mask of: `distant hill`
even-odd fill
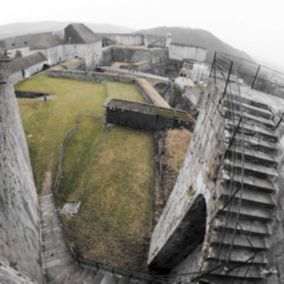
[[[16,23],[4,25],[0,25],[0,38],[2,38],[31,33],[47,32],[52,31],[52,32],[59,31],[63,30],[70,22],[45,21],[45,22],[22,23]],[[125,27],[107,24],[85,23],[88,27],[96,32],[104,33],[129,33],[134,31],[130,29]]]
[[[251,60],[253,59],[246,53],[235,48],[224,42],[211,33],[205,30],[177,27],[157,27],[152,29],[142,30],[138,32],[144,33],[165,36],[166,36],[168,32],[172,34],[173,42],[179,43],[199,46],[207,48],[208,52],[207,59],[208,62],[212,62],[215,51],[223,52],[246,59]]]

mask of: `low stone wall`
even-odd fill
[[[193,131],[195,121],[186,113],[182,111],[155,106],[151,104],[147,104],[122,100],[114,99],[110,99],[103,105],[106,107],[105,118],[105,122],[133,128],[137,129],[150,130],[158,130],[174,128],[186,128],[191,131]]]
[[[62,71],[48,70],[47,75],[51,77],[68,78],[68,79],[81,80],[101,82],[104,81],[115,81],[125,83],[135,83],[140,93],[143,97],[147,103],[150,103],[161,107],[170,108],[169,104],[165,101],[155,89],[151,86],[147,80],[143,79],[139,79],[134,76],[129,75],[125,74],[116,74],[105,72],[99,72],[77,71]]]
[[[146,71],[151,70],[152,66],[150,62],[148,61],[140,61],[140,62],[125,64],[119,65],[119,68],[133,71],[142,72],[148,72]]]
[[[36,92],[28,91],[29,92],[25,91],[15,91],[15,94],[17,98],[36,98],[45,96],[49,96],[49,93]]]
[[[74,70],[86,70],[85,59],[81,58],[73,58],[68,60],[67,60],[49,68],[49,70],[61,71]]]
[[[74,70],[70,71],[66,71],[60,70],[61,71],[54,70],[50,70],[46,72],[48,76],[58,78],[66,78],[75,80],[92,81],[100,82],[105,81],[116,81],[126,83],[134,83],[136,79],[130,76],[122,75],[118,75],[106,72],[100,72],[82,71]]]
[[[146,102],[148,102],[153,104],[156,106],[158,106],[166,108],[171,108],[170,106],[161,96],[150,84],[147,80],[143,79],[136,79],[136,86],[137,86],[139,91],[146,100]]]

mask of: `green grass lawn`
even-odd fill
[[[115,126],[103,128],[103,119],[104,109],[102,105],[108,96],[137,101],[144,101],[134,85],[108,82],[103,84],[39,76],[20,83],[16,88],[18,90],[46,92],[52,93],[52,99],[46,103],[38,99],[19,99],[18,101],[28,141],[34,174],[39,193],[46,173],[50,171],[55,175],[59,146],[66,132],[75,124],[79,113],[79,132],[72,137],[66,149],[63,170],[64,176],[60,190],[59,199],[61,205],[67,200],[78,200],[83,201],[79,216],[64,219],[73,243],[84,257],[119,267],[127,267],[135,269],[144,269],[146,265],[146,257],[151,227],[153,195],[152,134]]]

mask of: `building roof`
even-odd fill
[[[44,49],[52,47],[57,46],[63,43],[63,41],[57,36],[49,32],[44,32],[46,33],[40,33],[30,34],[13,37],[8,38],[0,40],[0,46],[9,50],[10,49],[16,49],[20,48],[29,47],[32,49]]]
[[[44,49],[53,47],[64,44],[63,43],[63,40],[58,37],[57,35],[52,34],[48,35],[39,37],[39,40],[35,42],[31,48],[34,49]]]
[[[30,67],[39,63],[47,61],[47,59],[42,53],[38,52],[36,53],[35,53],[26,57],[16,58],[9,62],[5,67],[5,72],[9,75]]]
[[[68,25],[65,29],[65,36],[64,34],[65,43],[74,44],[81,44],[92,43],[97,42],[101,40],[99,36],[98,36],[89,28],[83,24],[79,24],[75,23],[77,24],[72,24]]]

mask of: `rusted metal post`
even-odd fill
[[[227,89],[229,82],[232,71],[233,63],[233,61],[231,61],[231,62],[228,75],[226,82],[226,83],[223,94],[223,99],[225,97],[227,90]]]
[[[251,89],[253,89],[256,81],[257,79],[257,77],[260,71],[261,65],[258,66],[258,67],[255,75],[251,86]]]

